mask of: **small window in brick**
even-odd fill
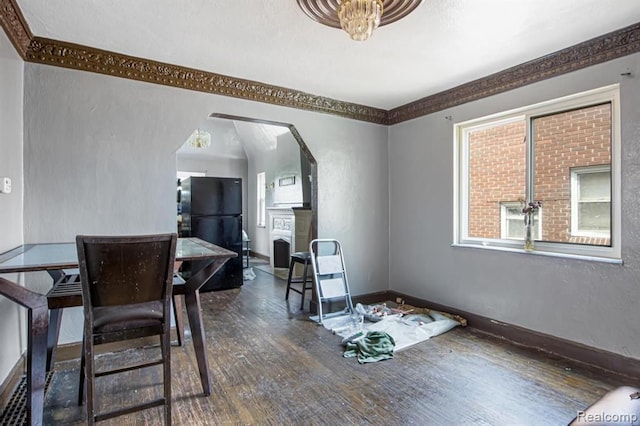
[[[506,239],[524,240],[525,235],[524,216],[522,212],[522,203],[516,202],[505,202],[500,205],[501,210],[500,214],[501,226],[501,238]],[[532,236],[534,240],[539,240],[541,235],[542,215],[542,210],[540,207],[533,218],[533,234]]]
[[[606,245],[609,239],[611,228],[611,173],[609,165],[576,168],[571,171],[571,181],[572,187],[571,194],[572,208],[571,219],[573,237],[592,237]]]

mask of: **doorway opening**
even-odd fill
[[[192,144],[187,143],[177,151],[177,171],[189,173],[199,172],[209,176],[239,177],[243,179],[243,228],[251,242],[250,256],[260,259],[270,261],[273,256],[273,240],[270,235],[270,219],[269,209],[293,208],[305,211],[308,216],[305,226],[309,240],[317,237],[317,163],[301,136],[293,124],[218,113],[212,113],[198,126],[198,130],[211,133],[211,143],[204,149],[194,149]],[[264,172],[262,188],[263,198],[260,203],[257,174]],[[306,251],[302,244],[295,251]],[[261,215],[258,211],[261,203],[264,211]],[[286,166],[279,165],[282,161],[289,162]]]

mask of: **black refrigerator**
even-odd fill
[[[237,257],[229,259],[217,273],[202,286],[201,292],[227,289],[240,287],[243,283],[242,243],[242,180],[238,178],[196,177],[189,177],[180,181],[180,197],[181,217],[180,236],[185,237],[196,237],[237,253]],[[184,262],[180,272],[187,278],[203,267],[202,262]]]

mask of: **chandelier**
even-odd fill
[[[188,140],[189,146],[199,149],[203,149],[209,147],[211,144],[211,133],[204,131],[199,130],[201,129],[196,129],[191,135]]]
[[[355,41],[363,41],[369,38],[375,29],[379,26],[383,8],[382,0],[342,0],[338,9],[338,15],[341,26],[351,37]]]
[[[322,24],[336,28],[342,28],[353,40],[362,41],[368,39],[376,28],[396,21],[406,16],[420,4],[422,0],[297,0],[299,7],[312,19]]]

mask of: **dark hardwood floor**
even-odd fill
[[[459,328],[397,353],[393,359],[361,366],[355,359],[342,358],[341,339],[307,319],[310,313],[298,311],[300,296],[292,292],[288,303],[284,301],[285,282],[255,268],[257,279],[246,282],[241,289],[201,294],[214,391],[210,397],[203,396],[191,343],[172,348],[173,420],[175,425],[341,425],[352,424],[375,425],[485,425],[566,425],[576,414],[610,390],[631,380],[475,332],[468,328]],[[84,424],[84,409],[76,405],[79,361],[58,362],[46,399],[45,424]],[[98,407],[106,407],[161,392],[159,370],[151,369],[140,375],[133,373],[123,382],[104,377],[98,381]],[[161,409],[153,409],[105,422],[116,425],[162,424]],[[140,351],[122,351],[116,358],[135,359]],[[153,348],[141,352],[157,351]]]

